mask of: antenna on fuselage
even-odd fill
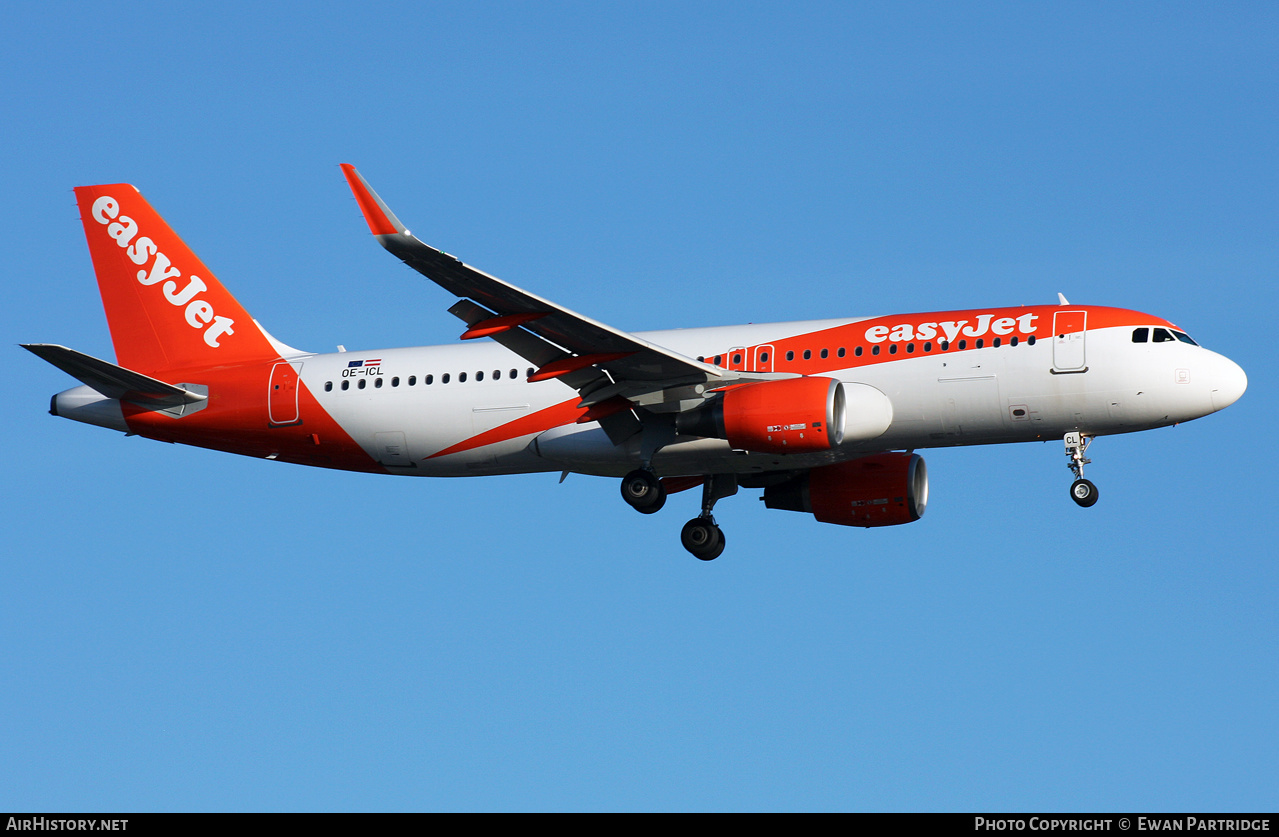
[[[1067,306],[1070,304],[1062,293],[1058,292],[1059,305],[1063,306]]]

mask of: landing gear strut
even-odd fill
[[[1093,438],[1078,432],[1066,433],[1064,439],[1066,455],[1070,458],[1069,467],[1076,478],[1070,488],[1070,496],[1080,507],[1090,507],[1096,503],[1098,498],[1098,490],[1094,484],[1083,477],[1084,466],[1092,461],[1084,455]]]
[[[651,469],[637,469],[627,474],[623,479],[621,485],[621,493],[624,500],[642,514],[653,514],[662,508],[666,500],[666,493],[660,481]]]
[[[702,510],[700,515],[686,523],[681,532],[681,543],[691,554],[703,561],[715,560],[723,551],[726,543],[725,535],[713,518],[712,511],[717,500],[736,494],[738,489],[736,476],[732,474],[707,475],[703,482]],[[622,479],[621,490],[623,499],[640,513],[649,514],[657,512],[665,504],[667,493],[661,482],[650,468],[640,468],[629,473]]]
[[[686,549],[697,558],[704,561],[715,560],[723,551],[727,542],[724,533],[715,522],[712,513],[713,508],[718,499],[734,495],[738,488],[735,475],[729,474],[707,475],[703,487],[702,512],[700,516],[687,522],[681,532],[681,542]]]

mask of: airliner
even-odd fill
[[[144,437],[302,465],[406,476],[449,477],[546,472],[619,478],[622,498],[640,513],[656,513],[673,492],[701,487],[701,513],[682,527],[681,545],[706,562],[722,554],[727,539],[712,515],[715,504],[744,488],[761,490],[765,508],[810,513],[820,522],[859,527],[898,526],[921,518],[928,502],[928,477],[920,448],[1061,440],[1073,475],[1069,496],[1082,508],[1097,502],[1098,488],[1084,476],[1088,447],[1095,437],[1158,428],[1205,416],[1233,404],[1248,386],[1244,370],[1161,317],[1119,308],[1071,304],[1059,293],[1057,304],[630,333],[618,330],[468,266],[411,234],[352,165],[341,167],[371,233],[385,249],[458,299],[448,310],[465,325],[456,345],[317,353],[290,348],[258,324],[132,185],[119,183],[74,189],[114,347],[116,364],[53,343],[23,346],[84,384],[52,396],[51,414]]]

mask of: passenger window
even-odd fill
[[[787,351],[786,356],[787,361],[794,361],[794,350],[791,351]]]
[[[880,345],[876,345],[872,347],[872,355],[876,356],[880,354]]]
[[[1145,327],[1134,329],[1132,336],[1132,343],[1144,343],[1148,342],[1149,329]]]
[[[915,350],[915,345],[913,342],[906,345],[908,346],[906,348],[907,353],[913,353]]]
[[[494,381],[499,381],[501,378],[501,370],[494,370],[492,376]]]
[[[996,337],[993,341],[993,347],[1000,347],[1002,342],[1000,337]]]
[[[984,338],[978,338],[976,342],[975,347],[978,349],[984,348]]]
[[[840,347],[837,352],[837,356],[840,358],[844,358],[846,354],[846,351],[844,347]]]
[[[450,373],[444,373],[441,377],[441,384],[448,384],[450,381]]]
[[[811,350],[806,349],[803,353],[803,358],[806,360],[810,360],[812,355]]]
[[[1014,347],[1018,345],[1020,339],[1016,336],[1013,336],[1010,340],[1010,345]]]
[[[408,380],[407,382],[408,386],[416,386],[416,376],[409,376]]]
[[[476,374],[476,378],[477,382],[482,382],[484,379],[484,372],[479,370]]]
[[[735,365],[740,365],[742,362],[742,355],[739,353],[734,353],[732,363]]]
[[[945,340],[941,340],[939,344],[939,348],[943,351],[949,350],[949,341]]]
[[[513,380],[516,379],[518,374],[517,369],[513,368],[509,370],[509,378]]]
[[[854,351],[855,357],[861,357],[863,354],[863,346],[857,346]]]
[[[324,388],[326,392],[331,392],[333,388],[333,385],[331,381],[327,381]]]
[[[1032,335],[1028,336],[1027,340],[1027,344],[1033,346],[1036,342],[1036,336],[1032,334]]]
[[[823,348],[820,353],[820,357],[823,359],[827,359],[829,355],[828,349]]]
[[[363,389],[366,387],[367,379],[361,378],[357,385],[359,389]]]
[[[925,353],[931,352],[932,347],[932,343],[930,341],[923,344],[923,349]]]
[[[760,356],[760,363],[767,363],[769,359],[769,353],[763,352]]]
[[[424,377],[424,385],[432,385],[434,380],[433,375],[429,374]]]
[[[383,385],[383,380],[380,376],[375,379],[375,388],[381,388]]]
[[[343,380],[341,383],[341,388],[344,392],[349,389],[349,384],[350,384],[349,380]]]
[[[391,380],[391,387],[398,387],[400,382],[399,377],[393,377]]]
[[[464,383],[467,379],[467,372],[459,373],[458,380],[459,383]]]
[[[890,344],[889,349],[889,353],[894,355],[898,352],[898,347],[896,343]]]
[[[967,345],[966,340],[961,340],[959,343],[958,348],[961,350],[965,350]]]

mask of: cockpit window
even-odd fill
[[[1157,327],[1153,328],[1145,327],[1138,327],[1132,333],[1132,343],[1140,343],[1153,342],[1157,343],[1174,342],[1179,341],[1190,345],[1199,346],[1196,342],[1185,333],[1172,329]]]

